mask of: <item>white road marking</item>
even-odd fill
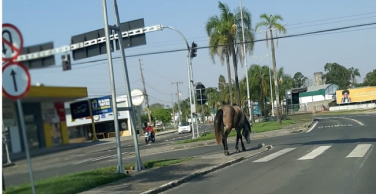
[[[363,157],[369,149],[371,146],[371,144],[360,144],[356,146],[351,153],[347,155],[346,158],[361,157]]]
[[[307,133],[311,131],[315,128],[318,123],[316,120],[315,123],[312,127],[311,125],[311,127],[307,132]]]
[[[88,162],[93,162],[109,158],[115,157],[118,155],[116,154],[112,155],[107,155],[94,158],[92,158],[80,161],[73,163],[75,165]],[[124,152],[121,154],[126,154],[129,152]]]
[[[259,159],[255,161],[252,162],[266,162],[278,157],[291,151],[297,148],[286,148],[284,149],[283,149],[279,151],[264,157]]]
[[[353,121],[357,123],[362,126],[365,125],[363,123],[355,119],[347,118],[343,118],[345,119]]]
[[[319,147],[311,151],[311,152],[300,158],[297,160],[308,160],[313,159],[318,156],[322,154],[325,151],[331,147],[332,146],[319,146]]]

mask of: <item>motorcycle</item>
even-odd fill
[[[155,134],[152,132],[146,131],[144,134],[145,139],[145,143],[148,144],[150,140],[151,141],[154,143],[155,141]]]

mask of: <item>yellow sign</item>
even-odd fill
[[[363,87],[361,88],[357,88],[342,90],[337,90],[336,92],[337,104],[350,103],[356,102],[360,102],[376,100],[376,87]]]

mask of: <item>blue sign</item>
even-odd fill
[[[70,107],[72,119],[74,119],[86,117],[90,116],[88,101],[79,101],[81,102],[77,102],[70,104]]]
[[[253,105],[253,114],[256,115],[261,115],[259,103],[258,102],[254,102]]]
[[[92,108],[92,114],[95,115],[99,115],[103,114],[110,113],[112,112],[111,97],[112,96],[106,96],[102,97],[93,99],[90,100]]]

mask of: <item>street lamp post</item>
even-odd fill
[[[249,88],[248,73],[247,61],[246,52],[245,40],[244,29],[243,15],[242,8],[242,0],[240,0],[240,8],[241,18],[242,28],[243,46],[243,51],[244,63],[246,71],[245,73],[246,75],[246,79],[247,95],[247,99],[249,112],[250,116],[249,120],[252,122],[252,112],[251,107],[250,92]]]

